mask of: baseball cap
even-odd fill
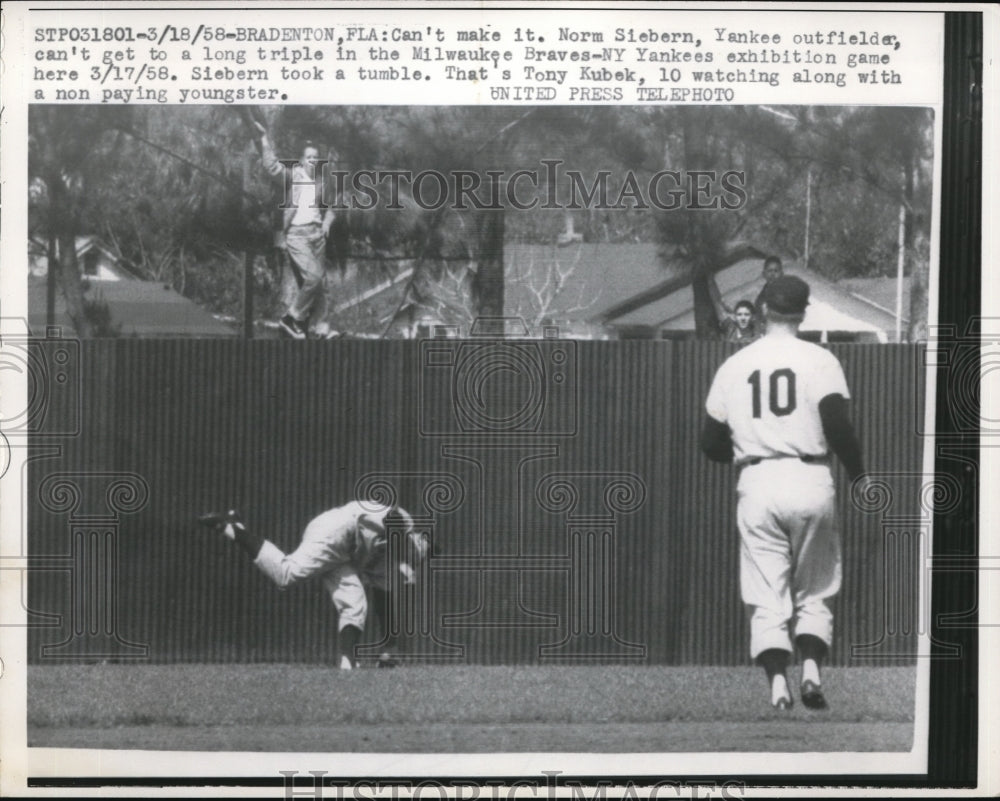
[[[807,283],[796,276],[784,275],[773,280],[765,286],[763,300],[769,309],[780,314],[799,314],[804,312],[809,300],[810,289]]]

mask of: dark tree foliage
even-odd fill
[[[482,210],[472,205],[425,208],[406,188],[392,198],[387,181],[379,184],[376,208],[360,210],[356,191],[327,199],[347,207],[338,213],[327,247],[331,265],[394,274],[405,262],[414,267],[398,317],[430,300],[440,275],[462,263],[477,311],[493,314],[504,309],[504,243],[551,244],[567,233],[586,242],[660,242],[669,268],[691,270],[700,335],[716,330],[708,283],[716,271],[748,255],[774,253],[788,260],[805,257],[808,192],[809,267],[832,279],[893,275],[897,266],[901,208],[905,270],[914,280],[913,335],[925,324],[931,196],[933,120],[926,109],[849,107],[431,107],[427,106],[151,107],[32,106],[29,119],[30,231],[56,255],[54,273],[78,331],[90,332],[73,242],[76,235],[99,234],[137,273],[168,284],[208,308],[238,316],[242,305],[243,267],[249,253],[260,315],[276,314],[282,304],[281,261],[273,246],[284,188],[262,173],[255,121],[267,127],[280,158],[296,159],[306,138],[316,143],[331,169],[350,175],[362,170],[436,171],[477,185],[476,196],[489,199],[493,171],[531,170],[543,177],[536,196],[546,197],[546,163],[557,162],[559,203],[572,201],[570,172],[576,172],[578,188],[595,194],[574,209]],[[690,184],[684,186],[681,208],[661,211],[636,198],[635,186],[645,191],[654,175],[660,171],[741,171],[747,200],[738,208],[699,209]],[[437,191],[427,182],[423,187],[432,202]]]

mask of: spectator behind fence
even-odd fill
[[[726,342],[736,342],[742,346],[746,345],[758,339],[763,333],[763,324],[758,318],[754,305],[749,300],[743,299],[738,302],[732,315],[727,315],[720,321],[720,329]]]

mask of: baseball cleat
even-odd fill
[[[310,334],[311,337],[317,339],[335,339],[342,336],[341,332],[331,327],[328,323],[322,322],[314,327]]]
[[[236,527],[244,528],[244,525],[238,513],[234,510],[229,510],[225,512],[210,512],[202,514],[198,518],[198,523],[222,534],[231,540],[235,539]]]
[[[783,711],[790,709],[793,704],[791,693],[788,687],[787,680],[783,672],[773,675],[771,682],[771,703],[774,708]]]
[[[289,314],[287,314],[279,320],[279,329],[286,335],[294,339],[302,340],[307,338],[307,331],[300,322]]]
[[[801,698],[804,706],[810,709],[819,710],[828,708],[828,705],[819,685],[809,680],[805,680],[801,686]]]

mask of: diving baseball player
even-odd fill
[[[834,518],[834,490],[830,452],[836,453],[852,481],[865,473],[860,446],[847,413],[848,388],[840,362],[829,351],[796,337],[809,300],[809,286],[796,276],[781,276],[767,284],[762,302],[767,334],[725,360],[716,373],[706,400],[707,415],[701,435],[701,448],[713,461],[734,461],[738,471],[738,524],[741,540],[740,580],[742,597],[751,614],[750,656],[765,669],[770,684],[772,705],[783,710],[793,706],[785,671],[795,645],[802,664],[800,692],[804,706],[816,710],[828,706],[821,688],[820,667],[832,642],[833,618],[826,602],[839,591],[841,580],[841,551]]]
[[[429,545],[425,535],[414,530],[412,518],[403,509],[365,501],[354,501],[320,514],[307,525],[298,549],[286,555],[273,543],[248,529],[237,512],[208,513],[199,517],[199,522],[224,535],[246,552],[256,566],[281,589],[311,577],[320,577],[339,615],[338,649],[341,669],[356,668],[355,650],[366,624],[368,609],[366,588],[371,590],[373,604],[384,625],[392,588],[415,582],[414,566],[427,556]],[[390,564],[388,541],[390,528],[405,534],[406,552]]]

